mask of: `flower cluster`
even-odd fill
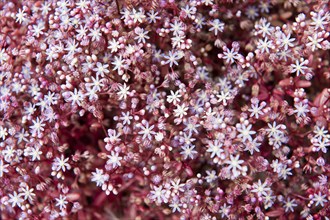
[[[330,157],[328,150],[330,143],[330,74],[329,70],[330,30],[329,0],[303,1],[293,0],[285,1],[281,0],[241,1],[237,4],[229,0],[126,0],[118,1],[82,0],[8,1],[0,1],[0,219],[203,219],[255,219],[286,218],[327,219],[330,214]]]

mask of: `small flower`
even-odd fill
[[[19,206],[17,207],[21,207],[22,203],[24,202],[23,198],[20,197],[23,195],[16,193],[18,192],[14,191],[13,194],[9,194],[9,198],[8,202],[10,203],[12,207]]]
[[[271,193],[271,189],[268,187],[267,186],[267,182],[261,183],[261,181],[259,178],[258,183],[254,183],[252,187],[253,189],[250,191],[258,194],[256,195],[260,196],[259,197],[263,195],[263,196],[267,196],[270,191]]]
[[[29,154],[32,158],[31,159],[32,161],[39,160],[40,160],[40,155],[42,155],[42,151],[40,151],[40,146],[33,146],[35,147],[31,147],[31,150]]]
[[[126,100],[127,98],[127,96],[129,93],[130,86],[127,86],[125,82],[123,85],[119,85],[119,89],[120,91],[116,93],[119,95],[119,100]]]
[[[4,173],[8,173],[10,171],[6,168],[9,167],[9,164],[5,164],[5,166],[3,161],[1,158],[0,163],[0,178],[4,176],[3,175]]]
[[[187,158],[194,159],[195,154],[199,153],[195,150],[194,151],[195,145],[185,145],[180,148],[182,148],[182,152],[179,153],[182,154],[184,158],[184,160],[189,159]]]
[[[257,46],[257,48],[261,50],[261,53],[266,53],[264,52],[268,53],[271,51],[269,50],[274,48],[274,46],[272,40],[268,40],[268,37],[263,38],[265,39],[259,39]]]
[[[92,172],[92,176],[91,181],[96,182],[96,185],[99,187],[101,187],[105,182],[106,181],[109,179],[109,175],[108,174],[104,174],[104,171],[101,169],[96,168],[96,172]]]
[[[169,51],[169,54],[168,55],[164,55],[164,58],[167,60],[163,61],[162,60],[162,65],[164,65],[169,64],[171,68],[174,65],[172,64],[178,65],[178,62],[177,61],[181,59],[181,57],[178,52],[174,51]]]
[[[66,202],[67,197],[62,195],[61,194],[59,198],[55,198],[56,202],[55,206],[58,206],[61,210],[65,209],[68,202],[67,200]]]
[[[174,93],[172,89],[170,92],[172,94],[167,96],[167,101],[170,103],[174,102],[173,103],[175,106],[179,101],[180,103],[180,99],[179,99],[181,96],[180,91],[178,90]]]
[[[24,196],[24,200],[30,200],[28,201],[33,202],[34,198],[35,200],[36,194],[34,193],[34,189],[29,187],[26,183],[26,186],[24,187],[20,187],[19,190],[20,191],[22,196]]]
[[[224,28],[224,23],[222,22],[218,19],[215,19],[210,22],[211,28],[210,27],[209,31],[214,31],[214,34],[217,35],[218,35],[218,32],[223,32]]]
[[[315,203],[315,206],[322,205],[320,206],[324,207],[324,202],[325,204],[328,200],[326,198],[327,196],[326,195],[322,195],[322,194],[319,190],[318,194],[315,193],[314,195],[313,193],[313,197],[312,201],[317,203]]]
[[[154,125],[149,126],[149,123],[147,121],[143,120],[142,122],[143,123],[139,125],[139,129],[140,127],[141,131],[137,133],[140,134],[141,134],[144,136],[141,138],[150,140],[152,139],[152,135],[154,135],[157,133],[153,131]]]
[[[6,128],[2,126],[0,126],[0,138],[2,138],[2,140],[5,140],[6,136],[8,135],[7,128]]]
[[[112,40],[108,42],[108,49],[111,49],[111,53],[117,52],[118,50],[119,48],[120,50],[120,45],[118,41],[119,40],[117,40],[113,38]]]
[[[162,19],[160,18],[162,17],[158,16],[158,12],[153,11],[155,10],[151,10],[147,13],[148,17],[147,19],[149,23],[156,23],[156,21]]]
[[[114,65],[113,71],[114,69],[114,71],[117,70],[119,72],[123,71],[122,70],[125,66],[125,62],[122,57],[123,56],[115,56],[114,58],[114,62],[113,60],[112,65]]]
[[[177,117],[182,118],[183,116],[187,115],[187,112],[188,108],[185,104],[184,102],[182,105],[177,105],[177,107],[174,111],[174,116]]]
[[[75,87],[73,92],[71,91],[68,92],[69,96],[67,99],[68,102],[71,102],[71,105],[76,105],[81,106],[82,102],[84,98],[84,96],[82,92],[83,91],[81,91],[76,88]]]
[[[100,28],[96,27],[93,29],[91,29],[89,34],[87,35],[91,37],[92,37],[91,40],[92,41],[99,41],[102,35],[100,31]]]
[[[305,74],[305,70],[309,69],[308,68],[307,66],[304,66],[308,64],[308,60],[300,59],[300,61],[298,60],[297,59],[295,64],[291,64],[291,73],[296,73],[298,77],[301,73],[303,75]]]
[[[233,48],[229,50],[229,48],[225,48],[227,49],[223,52],[223,54],[222,58],[226,60],[225,61],[226,63],[230,63],[231,64],[235,62],[235,60],[239,59],[239,57],[240,57],[238,53],[235,49],[236,48]]]
[[[148,33],[148,31],[146,31],[142,28],[135,28],[135,33],[137,36],[133,39],[137,40],[138,43],[146,43],[146,40],[151,38],[147,35]]]
[[[26,19],[27,14],[25,13],[25,9],[21,10],[23,9],[19,9],[17,14],[16,15],[16,22],[20,23],[21,24],[27,21],[27,17]]]
[[[314,34],[312,38],[312,36],[308,36],[309,43],[306,44],[306,46],[311,47],[312,51],[314,51],[317,49],[315,48],[322,49],[322,45],[320,44],[324,39],[318,36],[318,34]]]
[[[211,158],[214,158],[216,156],[220,158],[225,159],[221,157],[221,153],[225,151],[222,149],[222,145],[219,140],[213,140],[215,141],[211,141],[208,145],[207,153],[208,152],[212,153],[211,154]]]
[[[245,166],[240,166],[245,162],[243,160],[239,160],[239,156],[238,153],[235,157],[232,155],[230,155],[230,159],[225,161],[225,163],[229,165],[227,168],[230,170],[231,170],[232,174],[231,178],[234,179],[240,175],[242,173],[244,176],[247,170],[247,167]]]
[[[107,164],[110,164],[112,167],[113,170],[115,168],[121,166],[121,163],[120,162],[123,158],[119,156],[119,153],[117,152],[113,152],[112,150],[111,155],[108,155],[106,156],[110,159],[107,160]]]
[[[253,20],[257,17],[259,16],[258,10],[259,9],[254,6],[250,6],[246,9],[245,14],[246,14],[248,18]]]
[[[164,203],[162,202],[167,203],[168,201],[168,195],[167,190],[163,189],[163,187],[162,186],[156,187],[158,186],[153,186],[150,188],[154,189],[150,191],[150,198],[158,203]]]
[[[205,178],[208,183],[210,183],[214,181],[218,178],[216,174],[216,172],[217,171],[213,170],[212,171],[206,170],[206,174],[207,174],[206,178]]]
[[[122,112],[122,116],[120,117],[121,118],[119,119],[123,121],[123,125],[128,124],[126,125],[130,125],[131,123],[132,118],[133,120],[133,116],[130,115],[130,112],[125,112],[127,113]]]
[[[292,212],[294,211],[294,207],[295,207],[298,205],[296,204],[294,199],[291,200],[290,198],[287,198],[286,202],[285,200],[284,203],[285,212]]]
[[[33,125],[30,126],[30,129],[32,136],[41,135],[41,134],[44,130],[44,128],[46,124],[45,124],[43,119],[40,120],[39,116],[38,118],[37,116],[36,120],[33,120]]]
[[[240,132],[240,133],[237,137],[242,139],[242,142],[245,142],[247,140],[252,141],[252,136],[250,135],[256,134],[256,132],[252,130],[251,131],[252,125],[250,124],[245,125],[245,123],[241,123],[243,124],[237,124],[236,127],[238,132]]]
[[[58,171],[63,170],[61,171],[65,172],[67,168],[69,171],[71,168],[70,164],[68,163],[69,159],[70,158],[64,158],[64,157],[63,153],[60,158],[58,157],[55,158],[53,163],[52,165],[52,169],[56,171]]]
[[[99,62],[96,63],[97,67],[92,70],[95,71],[97,75],[97,78],[99,74],[102,78],[103,77],[110,72],[107,68],[110,66],[107,64],[103,64]]]
[[[292,47],[295,45],[291,42],[294,42],[295,38],[290,38],[291,34],[288,34],[287,36],[284,34],[282,34],[280,40],[279,38],[280,44],[280,46],[285,48],[283,49],[286,50],[290,47]]]

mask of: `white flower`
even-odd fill
[[[45,123],[42,123],[45,121],[42,119],[40,120],[38,116],[35,121],[34,119],[32,122],[33,122],[33,125],[30,126],[30,128],[32,136],[41,135],[41,132],[45,131],[44,130]]]
[[[26,16],[28,15],[25,13],[25,9],[21,10],[23,9],[19,9],[18,13],[16,15],[16,22],[20,23],[20,24],[26,21],[27,20]]]
[[[261,53],[268,53],[271,51],[268,49],[273,49],[274,47],[273,42],[266,37],[263,39],[259,39],[257,46],[257,48],[261,50]]]
[[[80,25],[80,29],[77,28],[76,31],[79,33],[76,35],[77,39],[81,39],[87,35],[88,30],[87,26],[84,26]]]
[[[126,100],[127,96],[129,93],[130,86],[127,86],[125,82],[123,85],[119,85],[119,89],[120,91],[116,93],[119,95],[119,100]]]
[[[150,188],[154,189],[150,191],[150,198],[158,203],[162,203],[162,202],[166,203],[168,202],[169,194],[167,190],[163,189],[163,187],[162,186],[156,187],[158,186],[153,186]]]
[[[24,200],[29,200],[30,202],[34,202],[33,201],[36,195],[37,194],[33,193],[34,189],[32,188],[28,188],[30,187],[26,184],[22,184],[26,186],[24,187],[20,187],[19,190],[21,193],[20,193],[23,197],[24,195]]]
[[[92,37],[91,40],[92,41],[99,41],[102,35],[100,31],[100,28],[96,27],[93,29],[91,29],[89,34],[87,35],[91,37]]]
[[[250,117],[255,117],[257,120],[259,117],[259,115],[263,115],[265,113],[262,110],[266,104],[265,102],[262,102],[260,106],[259,105],[258,101],[257,103],[253,103],[251,104],[251,108],[247,110],[250,112],[251,112]]]
[[[282,130],[279,129],[286,129],[286,126],[282,124],[276,125],[276,121],[274,121],[273,124],[269,123],[268,124],[267,123],[268,127],[266,130],[267,133],[269,138],[284,134]]]
[[[180,21],[175,20],[174,23],[170,23],[170,31],[173,31],[173,35],[179,35],[179,33],[184,31],[184,24]]]
[[[114,58],[114,62],[113,60],[112,65],[114,65],[113,71],[114,69],[114,71],[116,70],[121,73],[122,70],[125,66],[125,60],[122,59],[122,56],[115,56]]]
[[[60,158],[58,157],[55,158],[53,163],[52,166],[52,170],[58,171],[63,170],[61,171],[65,172],[67,168],[69,171],[71,168],[70,164],[68,163],[67,163],[69,159],[70,158],[64,158],[64,154],[63,156],[62,154]]]
[[[176,200],[173,199],[172,203],[168,206],[172,208],[172,213],[177,212],[175,211],[181,212],[180,206],[181,207],[182,206],[181,202],[180,204],[177,198]]]
[[[252,125],[250,124],[249,123],[246,127],[245,123],[241,123],[243,124],[237,124],[236,127],[238,132],[240,132],[240,133],[237,137],[242,139],[242,142],[246,142],[244,141],[249,140],[251,142],[253,140],[251,135],[256,134],[256,132],[252,130],[251,131]]]
[[[13,157],[14,157],[16,150],[15,150],[13,145],[8,145],[5,150],[2,150],[2,154],[6,162],[11,162]]]
[[[291,171],[292,169],[288,167],[286,166],[288,165],[284,165],[280,167],[278,174],[278,175],[281,180],[283,178],[285,181],[289,175],[292,175]]]
[[[189,158],[192,159],[194,158],[195,154],[199,153],[198,152],[194,150],[195,146],[196,145],[185,145],[181,147],[183,151],[179,153],[182,154],[185,160]]]
[[[311,47],[312,51],[315,51],[316,48],[321,49],[322,49],[322,45],[319,43],[322,42],[324,39],[323,38],[318,36],[319,35],[315,33],[313,36],[314,37],[308,36],[309,43],[306,44],[306,46]]]
[[[148,33],[148,31],[146,31],[142,28],[137,27],[137,29],[136,27],[134,31],[136,35],[137,36],[133,39],[137,40],[138,43],[146,43],[146,40],[151,38],[147,35]]]
[[[187,115],[188,106],[187,108],[184,103],[181,105],[177,105],[177,107],[174,111],[174,116],[177,117],[181,118],[186,115]]]
[[[55,198],[56,202],[55,206],[57,206],[62,210],[66,208],[66,203],[67,205],[68,201],[66,201],[66,196],[60,195],[60,196],[59,198]]]
[[[2,140],[5,140],[6,136],[8,135],[7,128],[6,128],[2,126],[0,126],[0,138],[2,138]]]
[[[321,205],[323,208],[324,204],[325,203],[329,200],[326,199],[327,196],[326,195],[322,195],[322,194],[319,190],[318,194],[314,193],[316,194],[313,194],[313,198],[312,201],[317,203],[314,205],[316,206]]]
[[[218,19],[214,19],[214,20],[210,22],[211,28],[210,27],[209,31],[214,31],[215,35],[217,35],[219,31],[220,32],[223,32],[224,28],[224,23],[222,22]]]
[[[156,23],[156,21],[161,19],[161,17],[156,15],[158,15],[158,12],[153,11],[155,10],[151,10],[147,13],[148,17],[147,19],[149,23]]]
[[[143,21],[146,17],[143,10],[141,9],[138,10],[140,11],[136,11],[136,10],[134,7],[130,15],[134,22],[135,23],[140,22],[138,23],[142,23]]]
[[[304,66],[308,64],[308,60],[300,59],[300,61],[298,60],[297,59],[295,64],[291,64],[291,73],[296,73],[298,77],[301,74],[305,75],[305,70],[309,69],[308,68],[307,66]]]
[[[283,46],[285,51],[286,50],[290,47],[292,47],[295,45],[291,42],[294,42],[295,38],[290,38],[291,34],[288,34],[287,36],[283,33],[281,36],[280,40],[279,40],[281,44],[280,45],[282,48]]]
[[[117,52],[120,47],[120,45],[118,41],[119,40],[117,40],[113,38],[112,40],[108,42],[108,49],[111,49],[111,53]]]
[[[321,29],[325,29],[324,25],[328,24],[329,22],[329,13],[324,13],[324,10],[322,9],[317,13],[313,12],[311,13],[312,15],[312,20],[311,25],[314,26],[314,30],[316,30],[320,28]]]
[[[143,119],[142,124],[139,124],[139,128],[142,130],[138,132],[138,134],[142,134],[143,135],[142,139],[146,139],[146,138],[151,141],[152,137],[152,135],[154,135],[157,133],[153,131],[154,125],[149,126],[149,122],[145,120],[144,121]]]
[[[229,100],[233,98],[229,91],[226,92],[222,91],[221,90],[220,94],[216,95],[218,98],[217,102],[223,102],[223,105],[226,106],[227,104],[227,100]]]
[[[261,180],[259,178],[258,183],[253,183],[253,184],[251,192],[257,193],[257,194],[259,197],[263,195],[263,196],[267,196],[271,191],[271,190],[268,186],[267,188],[267,184],[266,182],[262,183],[261,184]]]
[[[236,155],[235,157],[232,155],[230,155],[230,160],[226,160],[225,163],[230,165],[227,167],[232,173],[231,179],[235,179],[237,177],[241,174],[246,175],[247,167],[245,166],[240,166],[245,162],[243,160],[239,160],[239,155]]]
[[[95,71],[97,75],[97,78],[99,74],[102,77],[104,77],[104,75],[109,73],[110,72],[107,68],[110,66],[107,64],[103,64],[99,62],[96,63],[97,67],[92,70]]]
[[[246,14],[248,18],[254,20],[258,15],[259,17],[258,9],[254,6],[250,6],[246,9],[245,14]]]
[[[312,144],[316,147],[316,151],[320,151],[320,149],[323,153],[327,153],[327,147],[329,147],[330,145],[330,140],[328,138],[324,138],[320,137],[316,139],[317,141]]]
[[[121,164],[120,162],[123,158],[119,156],[119,153],[117,152],[112,151],[111,154],[112,155],[108,155],[106,156],[110,159],[107,160],[107,164],[110,164],[111,165],[113,169],[122,165]]]
[[[6,168],[9,167],[9,164],[4,165],[4,163],[2,159],[0,161],[0,178],[4,176],[3,175],[4,173],[8,173],[10,171]]]
[[[315,133],[314,138],[320,138],[318,137],[326,138],[326,134],[328,133],[328,129],[327,131],[323,125],[323,127],[315,126],[314,130],[312,131]]]
[[[294,211],[294,207],[295,207],[298,205],[296,204],[294,199],[291,200],[289,197],[284,203],[285,212],[290,212],[288,211],[292,212]]]
[[[226,202],[225,204],[220,207],[219,212],[221,214],[221,218],[228,217],[229,215],[230,210],[231,206],[227,206]]]
[[[77,48],[79,44],[75,42],[75,39],[69,39],[67,42],[67,44],[65,50],[65,51],[69,51],[68,52],[69,57],[70,55],[74,55],[77,51],[78,53],[78,48]]]
[[[223,54],[222,58],[226,60],[225,61],[226,63],[230,63],[231,64],[235,62],[236,61],[234,60],[239,58],[238,52],[234,50],[236,49],[234,48],[233,47],[230,51],[229,48],[226,48],[226,51],[223,52]]]
[[[297,114],[297,117],[304,117],[308,116],[305,114],[309,112],[309,111],[308,107],[309,109],[308,103],[300,102],[294,104],[295,110],[294,108],[293,113]]]
[[[38,160],[40,160],[40,155],[42,155],[42,151],[40,151],[40,146],[33,146],[35,147],[31,147],[31,152],[30,150],[29,156],[33,157],[32,158],[31,160],[33,161]]]
[[[33,27],[31,31],[32,31],[33,35],[34,36],[38,38],[39,36],[44,34],[44,33],[43,31],[45,27],[43,23],[39,22],[37,24],[32,26]]]
[[[225,151],[222,148],[222,143],[219,142],[219,140],[209,141],[207,152],[210,152],[211,154],[211,158],[214,158],[216,156],[220,158],[221,157],[221,153]],[[224,159],[223,157],[222,159]]]
[[[175,106],[179,101],[180,103],[180,99],[179,99],[181,96],[180,91],[178,90],[174,93],[172,89],[170,92],[172,94],[167,96],[167,101],[170,103],[174,102],[173,103]]]
[[[74,88],[74,92],[70,91],[67,93],[69,93],[69,97],[67,99],[68,102],[71,102],[71,106],[72,105],[78,104],[76,105],[81,106],[81,102],[83,101],[84,97],[83,93],[79,90],[76,89],[78,88]]]
[[[218,178],[216,174],[216,172],[217,171],[213,170],[212,171],[206,170],[206,174],[207,174],[206,178],[205,178],[208,183],[210,183],[214,181]]]
[[[9,198],[8,202],[11,203],[12,208],[13,207],[17,206],[20,207],[24,200],[23,199],[22,197],[21,199],[21,194],[17,194],[16,190],[15,192],[14,190],[13,194],[9,194]]]
[[[185,184],[183,183],[180,184],[180,179],[178,178],[174,180],[172,180],[170,181],[171,185],[171,189],[176,193],[180,192],[184,192],[184,188]]]
[[[245,149],[243,150],[248,151],[249,151],[252,156],[254,152],[254,151],[259,152],[260,152],[259,147],[262,144],[257,142],[257,138],[254,138],[256,139],[252,139],[254,140],[250,142],[250,141],[245,144]]]
[[[167,60],[163,61],[162,60],[162,65],[164,65],[169,64],[171,68],[174,65],[172,64],[178,65],[178,62],[177,61],[181,59],[181,57],[178,52],[174,51],[169,51],[169,54],[168,55],[164,55],[164,58]]]
[[[108,174],[104,174],[104,171],[101,169],[96,168],[96,172],[92,172],[92,176],[91,181],[96,182],[96,185],[99,187],[101,187],[105,182],[106,181],[109,179],[109,175]]]
[[[131,123],[132,118],[133,120],[133,116],[131,116],[129,111],[125,113],[123,112],[121,113],[122,115],[119,119],[123,121],[123,125],[127,124],[128,125],[132,124]]]

